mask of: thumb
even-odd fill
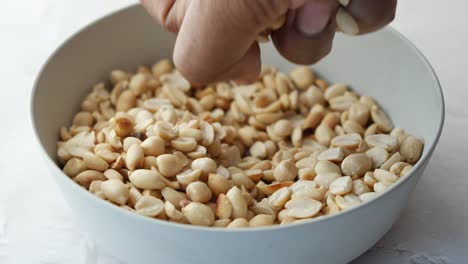
[[[207,83],[220,78],[230,78],[245,77],[252,79],[256,78],[260,71],[260,53],[256,39],[258,34],[273,23],[290,8],[306,0],[227,0],[223,1],[213,0],[190,0],[178,34],[174,54],[174,63],[186,78],[195,83]]]

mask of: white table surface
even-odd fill
[[[49,263],[86,264],[122,263],[100,250],[81,228],[48,173],[32,134],[29,113],[29,95],[34,78],[45,59],[62,41],[84,25],[105,14],[134,2],[130,0],[28,0],[24,1],[3,1],[0,10],[0,216],[0,263],[42,264]],[[429,166],[401,217],[387,235],[372,249],[353,262],[353,264],[395,263],[426,264],[449,264],[468,263],[468,139],[466,135],[468,128],[468,56],[465,48],[468,42],[468,17],[466,13],[468,2],[461,0],[401,0],[394,26],[418,46],[433,65],[443,85],[447,108],[445,128],[439,145]]]

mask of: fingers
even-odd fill
[[[141,3],[152,17],[153,17],[165,28],[170,31],[174,33],[178,32],[182,23],[185,12],[189,3],[189,0],[144,0],[140,0]]]
[[[351,0],[347,7],[345,8],[348,13],[355,19],[359,27],[359,34],[363,34],[375,31],[383,27],[388,24],[394,19],[397,5],[397,0]]]
[[[176,66],[187,79],[194,83],[203,84],[222,79],[234,79],[253,80],[257,77],[260,70],[260,52],[256,39],[258,35],[281,16],[288,12],[287,21],[283,27],[272,33],[272,39],[277,49],[286,59],[299,64],[311,64],[318,61],[329,53],[332,47],[334,35],[337,28],[335,19],[339,4],[334,0],[244,0],[228,1],[206,0],[140,0],[152,16],[156,18],[164,27],[178,34],[173,59]],[[355,20],[353,33],[362,34],[377,30],[394,19],[397,0],[351,0],[347,6],[342,8],[347,11],[349,20]]]
[[[191,0],[177,38],[174,54],[174,63],[184,76],[192,82],[201,84],[210,82],[222,76],[226,78],[240,78],[242,74],[250,76],[246,69],[254,69],[253,73],[259,71],[260,56],[256,52],[256,46],[251,47],[255,42],[258,35],[266,26],[272,24],[281,14],[287,12],[289,5],[288,1],[280,0],[273,1],[267,0],[258,0],[254,1],[248,0],[222,1],[214,0]]]
[[[232,79],[241,82],[247,83],[251,83],[257,80],[261,70],[261,59],[260,48],[258,43],[254,43],[243,57],[237,62],[228,70],[217,78],[217,79],[213,81],[231,80]]]
[[[280,30],[273,32],[272,39],[277,49],[284,57],[292,62],[299,64],[312,64],[318,61],[329,53],[332,47],[336,26],[334,18],[337,10],[338,5],[336,1],[322,0],[315,0],[308,3],[300,8],[289,12],[286,24]]]

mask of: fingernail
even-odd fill
[[[298,30],[302,33],[306,35],[315,35],[323,31],[328,24],[330,20],[331,12],[330,6],[323,2],[312,2],[305,5],[297,10],[295,23]]]

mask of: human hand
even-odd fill
[[[260,48],[256,40],[259,34],[275,22],[279,17],[286,15],[286,23],[279,29],[271,33],[272,41],[281,55],[290,61],[299,64],[311,64],[318,61],[330,52],[337,27],[335,17],[340,7],[336,0],[141,0],[142,4],[154,18],[158,20],[165,28],[178,34],[173,56],[174,63],[180,72],[190,81],[194,83],[203,84],[218,80],[231,79],[250,81],[257,79],[261,69]],[[358,27],[358,34],[363,34],[378,30],[392,21],[395,15],[397,0],[351,0],[347,6],[343,7],[354,19]]]

